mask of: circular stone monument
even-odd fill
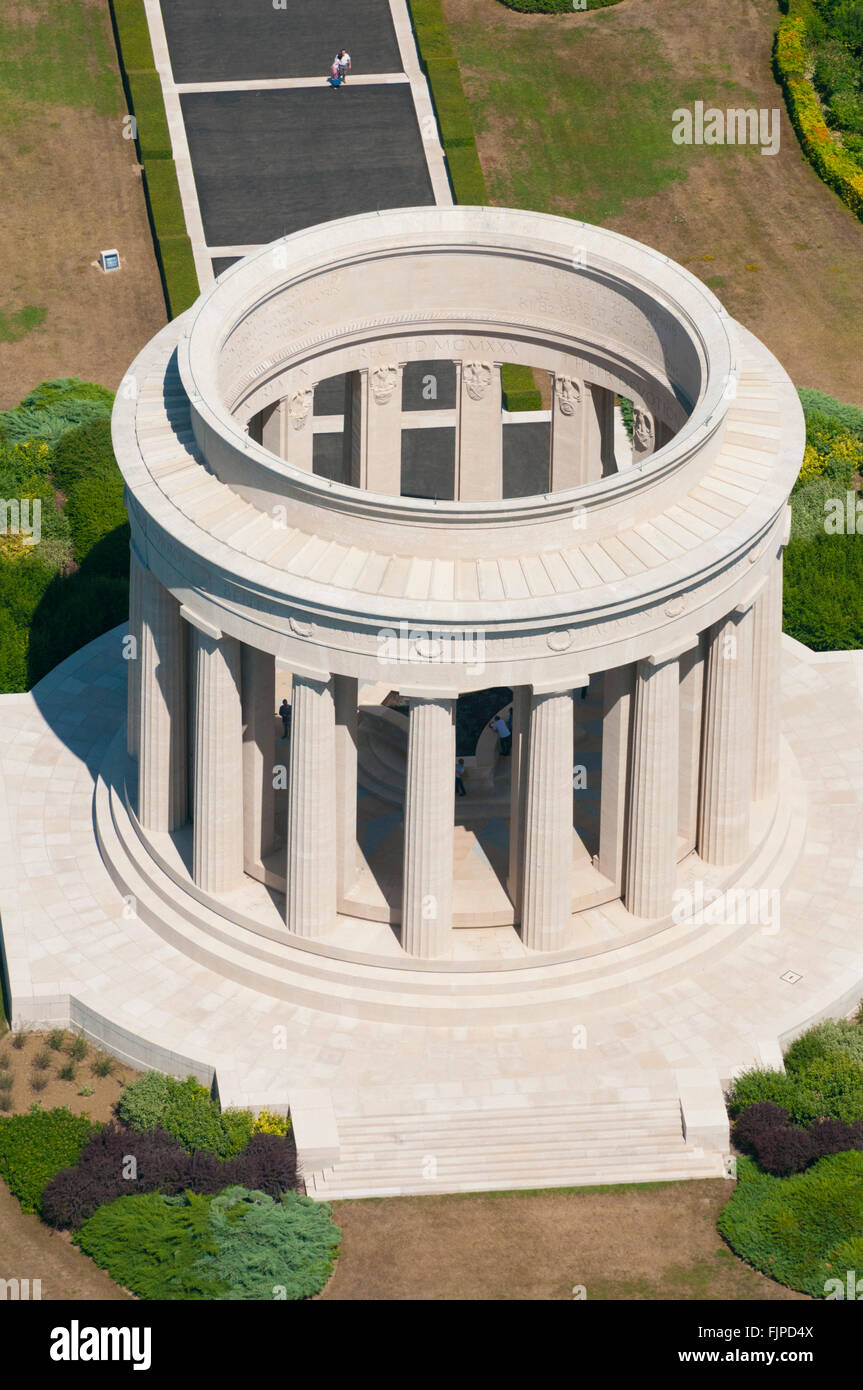
[[[101,848],[116,881],[146,901],[144,916],[167,933],[170,913],[223,930],[234,952],[261,955],[263,939],[325,959],[449,973],[467,968],[523,970],[598,954],[685,920],[699,882],[725,892],[788,830],[779,785],[788,772],[779,721],[782,559],[790,491],[802,460],[805,424],[793,385],[775,358],[686,270],[632,239],[566,219],[498,208],[424,207],[357,216],[296,233],[238,262],[139,354],[118,395],[112,427],[132,526],[128,743],[96,801]],[[405,495],[405,432],[423,425],[405,406],[404,384],[416,364],[440,363],[454,378],[449,457],[431,496]],[[507,496],[500,364],[526,364],[550,382],[534,495]],[[512,753],[489,732],[467,770],[468,796],[454,800],[455,708],[460,694],[511,689]],[[316,389],[337,379],[344,403],[337,439],[316,429]],[[388,826],[388,849],[368,829],[367,802]],[[472,833],[479,854],[460,868],[458,833]],[[632,403],[632,447],[621,430],[620,400]],[[291,707],[288,738],[274,714],[283,694]],[[394,690],[409,718],[382,703]]]

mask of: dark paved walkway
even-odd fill
[[[336,90],[329,87],[184,94],[181,101],[207,244],[217,246],[264,243],[307,226],[350,215],[384,208],[435,203],[409,84],[394,85],[350,86]]]
[[[160,0],[176,83],[194,83],[327,76],[334,54],[344,46],[351,54],[356,73],[397,73],[403,69],[387,0],[287,0],[285,9],[274,9],[272,0]]]
[[[351,53],[354,77],[401,73],[402,62],[388,0],[287,0],[285,9],[275,9],[272,0],[160,0],[175,83],[181,84],[249,83],[247,89],[182,92],[180,98],[207,248],[254,246],[328,220],[391,207],[436,203],[409,83],[355,82],[335,91],[325,82],[334,53],[343,46]],[[440,426],[426,430],[405,428],[402,441],[402,490],[405,495],[451,498],[455,465],[455,429]],[[509,423],[503,429],[504,496],[543,492],[548,486],[549,425]],[[453,410],[457,378],[451,362],[418,362],[406,366],[402,406],[405,411]],[[316,474],[339,480],[342,468],[342,437],[336,433],[316,434],[313,465]],[[341,415],[344,403],[344,378],[335,378],[315,388],[315,415]],[[211,256],[215,275],[223,273],[238,257]],[[299,87],[253,85],[286,80],[309,82]]]

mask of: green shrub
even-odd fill
[[[172,318],[177,317],[192,305],[199,296],[200,291],[190,239],[184,234],[160,240],[157,247],[169,311]]]
[[[857,1251],[863,1226],[863,1152],[852,1151],[823,1158],[804,1173],[782,1179],[760,1173],[753,1160],[743,1158],[738,1161],[738,1186],[720,1215],[717,1228],[736,1254],[766,1274],[784,1284],[815,1297],[824,1297],[826,1279],[844,1276],[849,1250]]]
[[[47,1049],[43,1048],[35,1052],[32,1062],[33,1067],[38,1070],[43,1071],[49,1067],[50,1063],[50,1053]]]
[[[39,1093],[47,1087],[48,1079],[44,1073],[37,1071],[32,1074],[30,1078],[30,1087],[34,1092]]]
[[[65,511],[71,530],[75,561],[81,565],[97,543],[127,523],[127,514],[124,502],[124,482],[116,463],[112,476],[86,474],[72,484],[67,495]],[[123,546],[123,560],[128,565],[128,539]]]
[[[733,1120],[744,1110],[757,1102],[768,1101],[786,1108],[790,1113],[796,1092],[795,1082],[782,1071],[756,1067],[746,1071],[736,1078],[727,1096],[729,1114]]]
[[[200,1271],[199,1265],[204,1254],[217,1252],[209,1227],[209,1199],[189,1194],[187,1198],[168,1198],[157,1194],[128,1195],[99,1208],[82,1226],[75,1237],[76,1244],[117,1282],[143,1299],[162,1300],[198,1300],[219,1298],[225,1290],[220,1283]]]
[[[27,1032],[19,1031],[12,1036],[12,1047],[16,1050],[21,1050],[26,1046],[27,1038]]]
[[[2,1072],[0,1075],[0,1090],[7,1091],[11,1090],[14,1083],[12,1074],[8,1072]]]
[[[74,1164],[91,1136],[99,1127],[91,1122],[88,1116],[75,1116],[65,1107],[44,1111],[35,1106],[28,1115],[16,1115],[0,1121],[0,1174],[12,1192],[20,1200],[24,1212],[39,1212],[42,1191],[48,1181],[59,1171]]]
[[[128,83],[137,127],[137,143],[142,162],[155,159],[171,159],[173,155],[169,129],[163,101],[161,83],[158,73],[154,71],[127,72]]]
[[[834,421],[846,430],[863,440],[863,409],[855,405],[841,402],[835,398],[815,388],[798,388],[798,394],[806,419],[808,429],[814,417],[825,417]]]
[[[66,577],[54,577],[48,585],[31,623],[27,661],[27,683],[31,687],[62,660],[96,637],[126,620],[128,615],[128,578],[98,571],[101,554],[121,556],[125,553],[128,567],[128,526],[101,540],[88,557],[84,568]]]
[[[217,1197],[142,1195],[126,1196],[99,1208],[81,1227],[75,1238],[79,1247],[121,1284],[143,1299],[174,1300],[178,1299],[271,1300],[275,1297],[310,1298],[322,1288],[330,1274],[341,1231],[332,1224],[330,1207],[290,1192],[277,1201],[263,1193],[232,1186]]]
[[[74,1062],[68,1062],[58,1069],[58,1075],[59,1079],[70,1082],[75,1080],[76,1074],[76,1068]]]
[[[57,486],[65,493],[84,475],[93,474],[100,476],[112,476],[118,472],[112,445],[110,418],[93,421],[66,432],[54,447],[52,473]]]
[[[88,1050],[87,1042],[83,1036],[77,1035],[68,1048],[69,1055],[76,1060],[82,1060],[86,1057]]]
[[[330,1276],[341,1233],[331,1220],[331,1207],[291,1191],[277,1200],[263,1193],[232,1187],[210,1201],[210,1226],[218,1253],[205,1255],[200,1264],[203,1270],[227,1288],[222,1298],[234,1300],[272,1300],[277,1288],[284,1299],[306,1299],[318,1293]]]
[[[841,1053],[815,1057],[792,1078],[795,1087],[794,1100],[788,1108],[791,1121],[797,1124],[807,1124],[818,1118],[831,1117],[849,1123],[863,1118],[863,1067],[851,1057]]]
[[[111,1074],[115,1067],[115,1059],[106,1055],[101,1055],[93,1060],[91,1067],[92,1072],[99,1077],[105,1077]]]
[[[142,70],[153,71],[155,67],[146,14],[142,0],[111,0],[115,28],[119,43],[123,68],[127,73]]]
[[[0,436],[10,442],[38,439],[53,443],[70,429],[97,419],[110,417],[114,395],[106,388],[74,378],[63,378],[42,383],[26,396],[16,408],[0,413]]]
[[[124,1087],[117,1102],[116,1113],[121,1121],[135,1129],[146,1130],[162,1127],[175,1137],[187,1151],[202,1149],[225,1159],[243,1150],[254,1129],[254,1117],[250,1111],[231,1111],[221,1112],[206,1088],[190,1077],[183,1081],[153,1071]]]

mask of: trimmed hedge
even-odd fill
[[[475,137],[472,121],[463,89],[458,61],[454,58],[433,58],[424,64],[429,81],[443,145],[447,149],[463,146],[475,148]]]
[[[789,117],[805,153],[822,179],[830,186],[856,215],[863,220],[863,168],[844,150],[835,144],[821,111],[814,88],[806,76],[805,22],[800,16],[790,15],[781,20],[774,47],[774,70],[784,90]]]
[[[153,225],[157,239],[185,236],[187,230],[175,165],[172,159],[150,160],[145,166],[144,177],[146,191],[150,207]]]
[[[35,1104],[29,1114],[17,1114],[0,1120],[0,1175],[26,1212],[41,1212],[42,1190],[58,1171],[75,1163],[94,1132],[98,1130],[87,1115],[75,1116],[65,1106],[45,1111]]]
[[[177,317],[194,303],[200,292],[191,244],[187,234],[160,79],[155,67],[142,0],[112,0],[115,30],[121,62],[137,126],[137,146],[144,169],[144,183],[168,311],[171,317]]]
[[[172,159],[173,154],[167,118],[165,111],[160,78],[156,71],[126,71],[137,129],[137,143],[142,162],[154,159]]]
[[[124,68],[128,74],[137,71],[155,71],[155,64],[145,10],[140,0],[111,0],[111,9],[113,14],[115,31],[122,52]]]
[[[503,408],[509,411],[532,411],[541,409],[541,397],[535,381],[532,369],[526,366],[515,364],[503,364],[501,370]]]
[[[156,244],[167,298],[170,316],[175,318],[191,306],[199,296],[200,290],[190,238],[186,235],[164,238]]]
[[[419,48],[422,65],[427,70],[426,65],[429,60],[444,58],[455,58],[442,10],[440,0],[409,0],[410,13]]]
[[[447,152],[446,157],[450,180],[456,203],[472,206],[485,206],[489,200],[484,176],[475,145],[468,147],[455,147]]]

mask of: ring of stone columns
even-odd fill
[[[338,913],[350,915],[356,878],[357,689],[384,684],[411,700],[404,756],[404,873],[398,901],[377,914],[400,928],[402,949],[417,957],[447,957],[455,915],[452,864],[455,700],[469,691],[511,687],[515,730],[508,807],[510,916],[530,951],[568,951],[574,910],[619,898],[636,921],[668,921],[681,860],[726,867],[745,863],[772,822],[779,777],[778,690],[782,549],[788,533],[788,497],[803,455],[804,425],[795,390],[777,360],[686,270],[629,238],[565,219],[499,208],[409,208],[348,219],[294,234],[238,263],[138,356],[117,398],[112,425],[132,525],[132,626],[142,657],[130,672],[128,751],[137,761],[136,823],[145,838],[191,827],[188,853],[195,890],[216,900],[248,876],[284,889],[287,930],[297,938],[324,939]],[[433,359],[457,364],[453,497],[421,498],[400,495],[401,385],[405,364]],[[503,497],[500,363],[518,362],[552,374],[548,489],[529,497]],[[573,896],[573,741],[580,690],[601,706],[602,786],[584,897]],[[274,671],[293,676],[285,845],[275,874],[271,790]],[[346,374],[341,480],[314,473],[313,400],[318,383]],[[615,393],[634,404],[633,458],[623,467],[610,446]]]

